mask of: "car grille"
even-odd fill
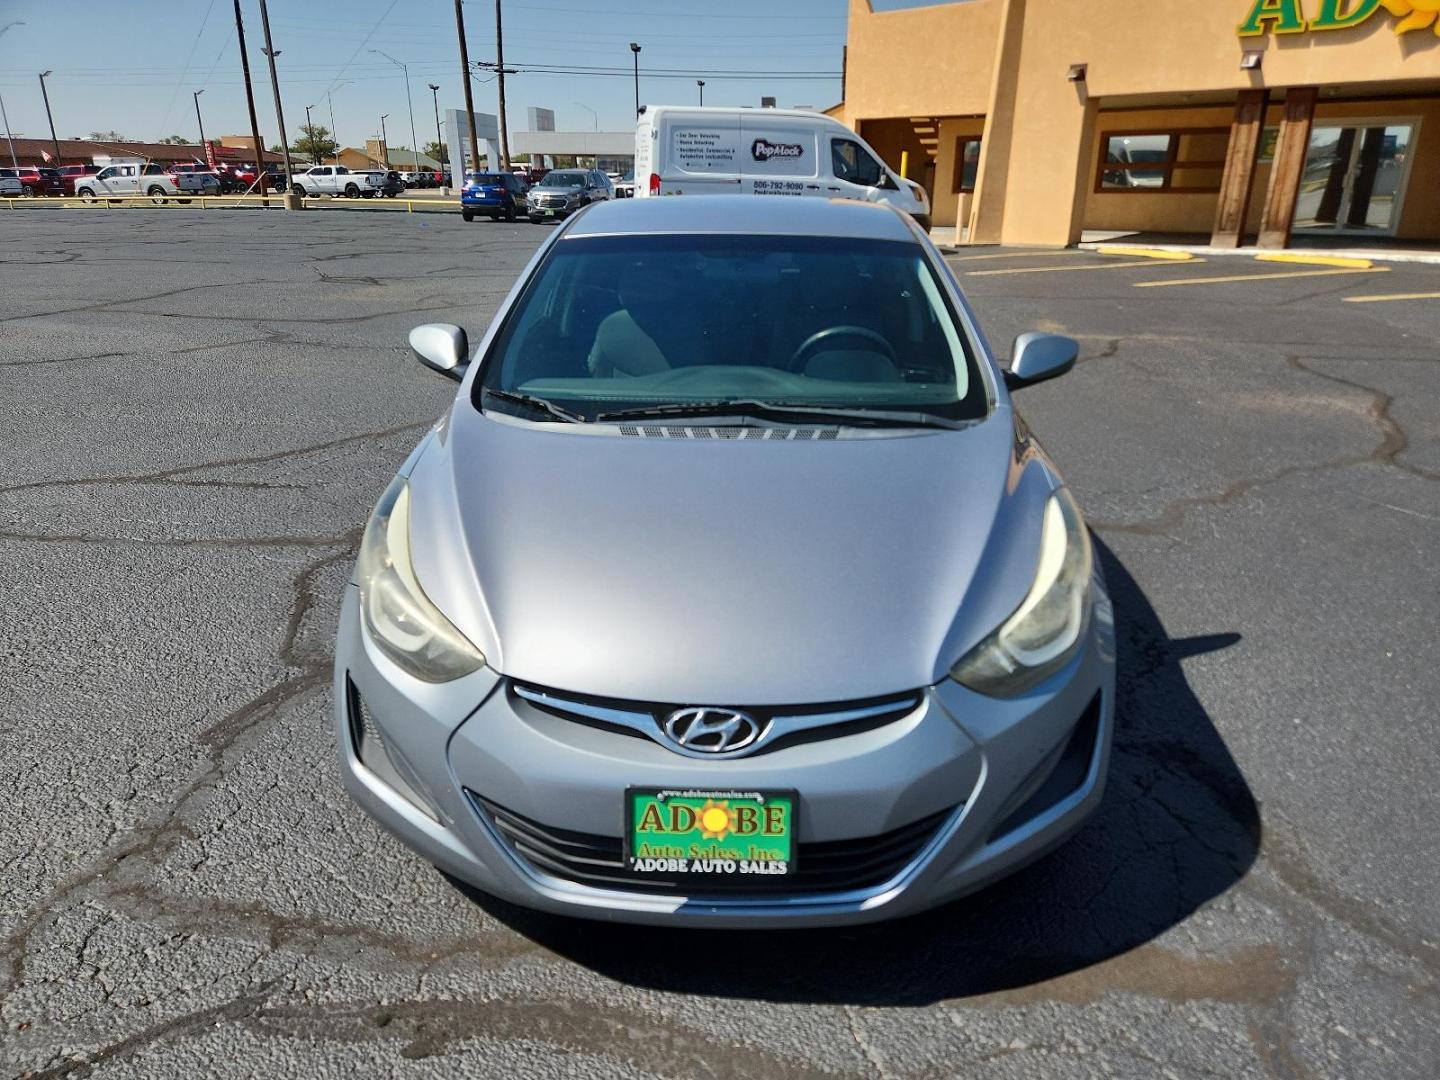
[[[892,879],[911,864],[957,808],[951,807],[881,835],[834,841],[798,843],[794,873],[774,877],[754,876],[706,881],[703,892],[696,891],[696,879],[690,875],[631,874],[625,866],[622,838],[573,831],[544,825],[465,790],[477,812],[500,834],[509,849],[529,868],[573,883],[599,888],[694,897],[716,895],[797,895],[845,892],[872,888]]]
[[[821,705],[738,707],[758,725],[760,735],[745,750],[727,753],[727,757],[759,755],[807,743],[863,733],[903,720],[923,706],[924,695],[918,690],[877,698]],[[677,749],[664,734],[662,726],[666,718],[685,705],[585,697],[512,681],[509,685],[510,705],[523,716],[527,708],[577,724],[618,734],[650,739],[673,751]]]

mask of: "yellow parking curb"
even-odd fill
[[[1345,303],[1364,303],[1410,301],[1419,300],[1440,299],[1440,292],[1426,293],[1397,294],[1389,295],[1362,295],[1343,298]]]
[[[1189,252],[1147,248],[1123,247],[1107,245],[1091,249],[1103,255],[1146,258],[1171,261],[1190,261],[1194,259],[1194,255]]]
[[[1255,255],[1256,261],[1355,269],[1369,269],[1374,265],[1370,259],[1346,257],[1310,255],[1276,252]]]

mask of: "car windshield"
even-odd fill
[[[538,186],[571,189],[584,187],[586,183],[586,175],[582,172],[552,172],[543,179]]]
[[[729,415],[799,421],[834,409],[834,422],[952,422],[983,418],[989,405],[970,338],[924,251],[916,243],[848,238],[741,235],[664,235],[566,238],[556,244],[526,286],[484,359],[476,405],[504,402],[504,410],[540,420],[558,418],[548,403],[581,420],[624,419],[615,415]]]

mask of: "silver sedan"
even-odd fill
[[[603,203],[572,218],[541,247],[473,352],[459,326],[419,326],[409,340],[422,362],[460,381],[454,404],[406,461],[371,515],[340,619],[334,678],[340,767],[353,799],[427,860],[489,894],[548,912],[635,922],[745,927],[851,924],[910,914],[963,895],[1039,856],[1070,835],[1101,799],[1114,720],[1114,630],[1111,606],[1077,502],[1010,402],[1012,390],[1065,373],[1077,357],[1074,341],[1040,333],[1019,338],[1008,371],[1000,368],[945,263],[911,220],[883,206],[825,200],[688,197]]]

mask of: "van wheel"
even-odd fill
[[[155,205],[164,205],[166,201],[164,189],[157,185],[153,185],[147,189],[147,193],[151,198]]]
[[[359,190],[358,185],[351,183],[346,185],[344,191],[345,197],[353,199],[359,195]]]

